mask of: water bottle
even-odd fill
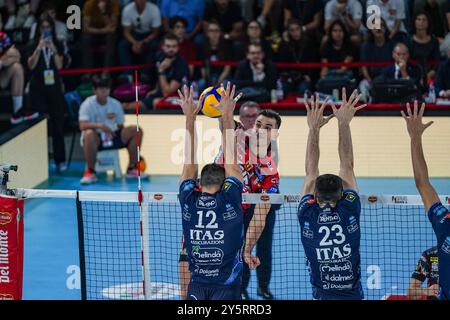
[[[435,90],[434,83],[435,82],[431,81],[429,83],[428,101],[428,102],[433,103],[437,102],[436,101],[436,95]]]
[[[278,101],[282,100],[284,97],[283,87],[281,79],[279,79],[277,80],[276,89],[276,96]]]
[[[118,126],[116,122],[116,115],[112,107],[108,106],[107,112],[107,116],[104,124],[110,128],[112,132],[115,132],[118,128]],[[102,144],[105,148],[114,146],[113,145],[113,135],[102,132]]]

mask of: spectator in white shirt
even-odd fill
[[[404,0],[368,0],[366,4],[366,8],[372,5],[379,6],[381,13],[381,17],[385,20],[387,27],[389,31],[389,38],[395,42],[405,42],[407,35],[405,26],[404,21],[406,17],[406,12],[404,4]]]
[[[154,58],[154,53],[157,49],[162,22],[159,8],[154,4],[145,0],[133,0],[135,1],[125,6],[122,12],[122,23],[124,39],[119,42],[119,60],[121,65],[131,65],[135,63],[152,63]],[[131,74],[131,70],[127,72]]]
[[[359,1],[355,0],[331,0],[326,4],[325,9],[325,26],[324,24],[325,33],[327,33],[329,28],[334,20],[340,19],[344,24],[352,40],[355,44],[359,44],[361,40],[359,32],[361,25],[361,21],[363,13],[361,5]],[[323,40],[324,44],[327,40],[326,35]]]

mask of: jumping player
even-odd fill
[[[438,195],[429,181],[428,170],[423,151],[422,142],[422,136],[424,131],[433,123],[432,121],[425,124],[422,123],[422,119],[425,109],[425,104],[423,103],[419,110],[417,101],[414,101],[414,111],[411,111],[410,104],[407,104],[407,116],[402,110],[401,113],[406,122],[409,135],[411,139],[411,153],[415,182],[417,188],[423,201],[424,206],[437,238],[437,249],[439,277],[439,284],[440,288],[438,298],[444,300],[450,300],[450,213],[442,204]]]
[[[333,114],[325,119],[323,113],[327,100],[320,107],[319,96],[311,99],[310,104],[306,103],[309,132],[307,145],[305,166],[306,172],[302,193],[302,197],[298,210],[298,216],[301,228],[301,239],[305,251],[310,278],[313,290],[313,299],[322,300],[359,300],[364,298],[361,282],[360,259],[360,217],[361,205],[355,176],[353,168],[353,152],[350,123],[355,113],[366,105],[355,107],[361,97],[355,90],[347,101],[345,87],[342,91],[342,106],[338,109],[332,104]],[[319,136],[320,128],[329,122],[332,117],[336,117],[338,121],[339,133],[339,145],[340,169],[339,176],[331,174],[319,175]]]
[[[223,167],[216,164],[209,164],[204,167],[201,173],[200,182],[201,191],[198,190],[196,182],[198,167],[194,158],[196,153],[195,122],[197,113],[199,109],[193,102],[193,89],[188,90],[185,85],[184,93],[178,92],[181,100],[181,106],[186,118],[185,162],[180,182],[179,198],[182,212],[183,234],[191,274],[187,295],[187,300],[239,300],[242,271],[242,261],[241,254],[244,238],[243,212],[241,207],[243,186],[241,173],[237,161],[233,129],[234,125],[233,119],[235,86],[231,89],[229,83],[220,103],[217,107],[222,113],[225,131],[222,137],[222,147],[225,151],[225,161]],[[231,135],[226,135],[231,129]]]

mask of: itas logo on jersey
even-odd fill
[[[192,252],[192,256],[195,262],[195,264],[200,265],[218,265],[222,264],[223,257],[224,255],[223,251],[219,248],[202,248],[199,246],[194,246]]]
[[[357,231],[359,228],[356,218],[353,216],[352,215],[349,219],[349,226],[347,226],[347,229],[349,233],[353,233]]]
[[[319,214],[318,219],[318,224],[330,224],[337,223],[341,221],[339,214],[336,212],[332,212],[330,208],[325,208],[325,210],[321,213]]]
[[[200,196],[198,199],[196,206],[197,208],[208,209],[213,209],[217,207],[217,202],[215,198],[208,196]]]
[[[305,238],[312,239],[313,239],[314,235],[313,231],[310,228],[310,226],[309,222],[305,222],[303,228],[302,234]]]
[[[442,245],[442,247],[441,248],[444,253],[449,254],[450,254],[450,237],[447,237]]]

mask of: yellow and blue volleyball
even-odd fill
[[[221,112],[212,106],[211,105],[218,105],[224,92],[223,88],[219,86],[215,86],[213,87],[209,87],[204,90],[201,94],[199,99],[199,103],[201,107],[201,112],[205,115],[212,118],[217,118],[221,116]]]

